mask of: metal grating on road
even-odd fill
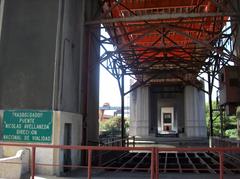
[[[158,154],[159,173],[198,173],[215,174],[219,174],[219,158],[218,153],[206,152],[183,152],[179,153],[173,152],[170,153],[164,152]],[[150,172],[151,164],[151,154],[142,152],[127,152],[118,157],[117,157],[108,162],[102,163],[101,167],[106,167],[110,170],[114,172],[126,171],[135,172],[139,171],[144,172]],[[224,174],[240,174],[240,155],[234,155],[227,153],[224,156]]]

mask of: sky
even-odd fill
[[[99,102],[99,106],[101,106],[105,103],[107,102],[110,103],[111,106],[121,106],[121,99],[120,92],[117,81],[110,73],[101,66],[100,67],[100,81]],[[130,86],[130,78],[126,76],[124,80],[125,82],[125,92],[127,92],[129,90]],[[128,106],[129,106],[129,95],[126,95],[125,98],[125,105]]]
[[[101,65],[100,66],[100,73],[99,100],[99,106],[102,106],[105,102],[110,103],[110,106],[121,106],[121,98],[117,80]],[[125,83],[125,92],[129,90],[130,86],[130,78],[126,76],[124,79]],[[129,106],[129,95],[126,95],[125,98],[125,106]],[[105,48],[108,50],[114,50],[112,45],[105,45]],[[101,35],[106,36],[104,37],[109,38],[109,35],[104,31],[106,30],[102,30],[101,33]],[[100,54],[101,56],[104,52],[103,48],[101,48],[100,50]]]
[[[117,81],[114,77],[101,66],[100,67],[100,95],[99,93],[100,97],[99,104],[101,106],[106,102],[110,103],[111,106],[120,106],[121,102],[120,96],[120,92],[118,88]]]

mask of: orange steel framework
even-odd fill
[[[230,1],[222,0],[170,0],[166,1],[154,0],[101,0],[102,12],[100,19],[86,22],[87,25],[102,24],[102,28],[106,29],[110,37],[101,36],[99,41],[101,46],[105,52],[100,56],[100,62],[119,82],[121,88],[121,82],[120,80],[122,75],[129,75],[136,79],[139,85],[150,83],[186,83],[195,86],[204,90],[197,79],[208,80],[203,79],[200,75],[208,72],[210,67],[213,68],[212,80],[218,80],[217,73],[222,66],[226,65],[230,61],[236,62],[240,59],[233,54],[235,43],[231,38],[236,34],[238,25],[236,22],[239,18],[239,12],[231,7]],[[114,50],[110,50],[105,46],[109,44],[114,45]],[[223,28],[227,23],[231,21],[225,29]],[[123,93],[126,95],[130,91]]]
[[[58,145],[47,145],[39,144],[5,143],[0,143],[0,146],[8,146],[27,147],[31,149],[31,178],[34,179],[36,175],[35,171],[37,166],[45,166],[62,167],[87,168],[87,178],[90,179],[92,178],[92,169],[96,168],[97,169],[113,169],[113,167],[100,167],[92,166],[92,152],[95,151],[142,151],[146,151],[151,153],[151,160],[150,171],[151,179],[156,179],[160,178],[159,174],[160,170],[159,165],[159,153],[164,152],[214,152],[219,154],[219,169],[217,169],[219,172],[219,179],[224,179],[224,153],[229,152],[240,153],[240,147],[221,148],[223,147],[209,148],[171,148],[149,147],[116,147],[94,146],[80,146]],[[72,150],[87,151],[88,153],[87,162],[87,166],[75,165],[63,165],[56,163],[57,164],[36,163],[36,149],[43,148],[59,149]],[[17,162],[12,162],[12,164],[18,164]],[[11,162],[7,163],[11,164]]]
[[[213,83],[219,80],[218,74],[223,67],[232,63],[239,64],[239,57],[235,55],[236,41],[238,34],[239,11],[233,6],[232,1],[224,0],[169,0],[165,1],[157,0],[100,0],[101,10],[101,15],[99,19],[85,22],[90,27],[101,24],[101,28],[106,30],[110,37],[102,35],[100,39],[96,38],[104,51],[100,58],[100,64],[117,79],[122,99],[122,138],[124,138],[124,96],[140,86],[147,84],[174,84],[191,85],[209,94],[210,126],[210,136],[212,136],[213,126],[212,112],[213,110],[211,105],[212,97],[212,88],[220,88]],[[129,91],[124,92],[124,78],[125,74],[136,80],[136,82]],[[208,83],[208,90],[205,90],[200,80]],[[201,77],[204,73],[208,75],[207,79]],[[108,45],[112,45],[114,50],[110,49]]]

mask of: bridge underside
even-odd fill
[[[228,64],[229,61],[238,62],[239,60],[233,53],[234,49],[228,47],[235,48],[236,42],[231,38],[236,35],[237,27],[237,15],[235,10],[230,7],[230,1],[226,8],[226,1],[219,1],[219,2],[207,0],[200,1],[196,0],[192,1],[174,1],[164,2],[151,0],[139,1],[110,1],[105,2],[102,6],[102,13],[101,20],[86,22],[91,25],[102,23],[104,28],[109,33],[110,37],[102,36],[100,42],[104,52],[101,56],[100,62],[110,73],[118,79],[123,75],[131,75],[137,82],[136,87],[139,84],[175,84],[182,83],[192,85],[203,90],[198,80],[206,80],[202,78],[201,74],[208,72],[210,67],[214,67],[213,79],[220,70],[220,66]],[[111,43],[115,48],[115,50],[110,50],[104,46]]]
[[[239,37],[238,28],[239,17],[238,13],[239,7],[239,1],[212,0],[162,1],[151,0],[135,1],[129,1],[125,0],[119,1],[110,0],[108,1],[102,1],[102,13],[100,18],[85,23],[93,27],[97,24],[102,24],[101,28],[106,30],[110,36],[102,35],[99,44],[101,45],[103,52],[100,58],[101,65],[118,80],[118,84],[121,92],[122,100],[122,138],[124,138],[124,96],[131,92],[132,100],[132,131],[139,129],[140,132],[133,132],[133,134],[148,135],[155,135],[163,133],[184,133],[185,136],[206,136],[206,126],[204,118],[204,95],[193,94],[183,95],[182,100],[175,96],[181,96],[178,92],[174,93],[165,91],[156,98],[147,90],[156,87],[162,90],[167,86],[173,88],[176,86],[182,86],[185,91],[190,86],[194,87],[192,91],[198,90],[209,94],[210,126],[209,133],[211,137],[213,132],[212,105],[212,92],[214,88],[220,90],[216,82],[222,81],[218,76],[225,66],[239,65],[239,45],[238,41]],[[124,76],[129,76],[133,79],[133,83],[129,91],[124,91]],[[177,121],[169,121],[164,124],[164,116],[170,113],[177,117]],[[166,111],[173,111],[169,108],[174,108],[173,112],[162,113],[164,106]],[[203,82],[206,82],[208,88],[204,88]],[[184,109],[181,108],[180,103],[185,105]],[[190,96],[194,98],[193,100],[187,100]],[[180,101],[179,104],[170,101],[175,101]],[[194,130],[201,131],[195,133]],[[113,47],[109,49],[109,45]],[[188,110],[186,106],[190,107]]]

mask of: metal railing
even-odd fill
[[[239,147],[240,145],[240,140],[227,138],[215,137],[212,138],[213,142],[213,145],[219,147]]]
[[[159,154],[163,152],[209,152],[218,153],[219,155],[219,179],[223,179],[224,175],[224,153],[229,152],[236,152],[240,153],[240,148],[236,147],[226,148],[219,147],[215,148],[170,148],[148,147],[127,147],[105,146],[77,146],[55,145],[51,145],[33,144],[11,143],[0,143],[0,146],[26,147],[31,148],[31,178],[34,179],[35,175],[36,165],[40,165],[36,162],[36,149],[38,148],[42,148],[63,149],[74,150],[87,151],[87,161],[88,161],[86,166],[77,166],[80,167],[85,167],[87,170],[87,178],[90,179],[92,178],[92,169],[96,168],[107,169],[109,168],[105,166],[96,167],[91,165],[93,160],[92,161],[93,152],[106,151],[120,151],[124,152],[134,151],[138,152],[141,151],[148,152],[151,156],[151,162],[149,170],[150,171],[151,179],[157,179],[161,176],[158,175],[161,174],[159,166]],[[53,166],[62,166],[64,165],[57,164],[51,165]],[[70,167],[68,166],[64,166],[65,167]],[[45,164],[40,164],[43,165]]]
[[[120,138],[122,137],[111,136],[113,137],[104,137],[100,139],[100,141],[99,145],[102,146],[121,146],[122,142],[123,143],[128,147],[131,146],[135,147],[136,141],[135,136],[129,136],[123,139]]]

